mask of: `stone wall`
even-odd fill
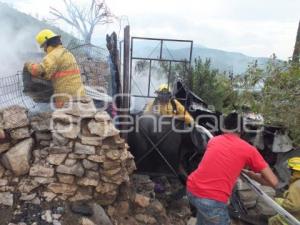
[[[43,114],[35,116],[29,119],[25,109],[18,106],[13,106],[3,110],[1,114],[1,127],[6,131],[6,137],[0,144],[1,159],[0,170],[0,204],[13,205],[13,194],[18,193],[25,199],[33,194],[50,201],[54,199],[59,199],[72,201],[94,199],[102,205],[112,204],[118,195],[120,185],[129,181],[129,176],[135,169],[133,157],[128,150],[128,145],[119,137],[119,132],[113,125],[109,116],[106,112],[97,112],[92,103],[89,99],[82,99],[69,104],[69,108],[57,111],[52,114]]]
[[[51,113],[44,113],[28,117],[26,109],[18,106],[14,106],[4,109],[0,113],[0,130],[5,132],[6,137],[0,141],[0,215],[3,209],[2,204],[14,210],[8,221],[13,223],[4,223],[9,225],[20,224],[46,224],[64,225],[83,224],[103,224],[103,218],[109,216],[110,222],[105,224],[131,225],[152,224],[162,224],[185,225],[190,215],[189,205],[187,199],[171,202],[169,198],[165,201],[154,193],[155,184],[148,176],[131,175],[136,168],[133,157],[128,150],[129,146],[120,136],[118,131],[114,126],[109,115],[105,112],[97,112],[91,100],[87,98],[81,98],[69,103],[65,108]],[[97,209],[91,218],[85,216],[78,219],[69,219],[71,212],[61,215],[61,210],[49,210],[49,206],[59,203],[70,205],[70,210],[73,205],[82,202],[88,202],[93,209]],[[181,185],[166,185],[172,188],[165,193]],[[38,207],[38,213],[27,210]],[[10,211],[4,211],[5,215]],[[58,219],[57,211],[60,211]]]

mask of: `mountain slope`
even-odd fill
[[[0,3],[0,25],[1,29],[0,42],[1,43],[0,60],[4,66],[0,67],[0,76],[6,76],[10,75],[18,70],[21,70],[24,62],[30,60],[32,57],[34,60],[34,55],[28,53],[37,53],[41,51],[35,41],[35,37],[38,32],[43,29],[51,29],[58,33],[62,35],[63,42],[66,44],[70,42],[74,37],[61,30],[56,27],[50,25],[43,21],[40,21],[31,16],[24,13],[20,12],[4,3]]]
[[[207,48],[194,48],[193,51],[193,58],[197,58],[199,57],[202,59],[210,58],[212,61],[212,67],[220,70],[221,71],[231,71],[235,74],[240,74],[245,72],[249,64],[257,60],[258,64],[260,67],[264,67],[268,61],[268,58],[258,57],[252,57],[239,53],[233,52],[229,52],[215,49]],[[180,54],[176,51],[175,55],[176,54]]]
[[[259,67],[265,67],[268,61],[268,58],[260,57],[252,57],[245,55],[241,53],[234,52],[230,52],[211,48],[202,47],[199,45],[193,45],[198,47],[193,48],[192,56],[192,60],[200,57],[203,61],[207,58],[211,58],[212,67],[221,71],[233,72],[233,74],[240,74],[244,73],[247,69],[248,65],[256,60]],[[142,57],[159,58],[160,54],[160,45],[155,45],[151,46],[143,45],[135,45],[133,51],[133,55],[136,57]],[[180,60],[189,59],[190,53],[190,48],[172,48],[168,47],[163,47],[162,57],[166,59],[171,59]]]

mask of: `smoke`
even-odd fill
[[[14,74],[18,71],[22,70],[24,62],[24,60],[34,58],[31,54],[34,55],[33,53],[38,53],[39,50],[37,45],[35,44],[34,39],[38,29],[37,27],[30,27],[30,25],[19,26],[16,22],[18,20],[12,20],[12,18],[6,16],[7,14],[1,12],[0,17],[0,25],[1,29],[0,42],[1,46],[0,57],[0,61],[2,65],[0,68],[0,77],[9,76]]]

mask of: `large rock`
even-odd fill
[[[156,224],[157,222],[155,218],[149,215],[145,214],[137,214],[135,217],[135,219],[139,222],[143,224]]]
[[[22,193],[29,193],[33,190],[39,187],[41,185],[34,180],[32,179],[24,178],[26,179],[22,179],[18,186],[18,190]]]
[[[57,179],[54,177],[34,177],[34,181],[39,184],[44,184],[42,185],[47,184],[48,184],[56,182]]]
[[[77,124],[72,123],[68,124],[56,123],[54,128],[55,132],[56,132],[60,134],[64,137],[66,138],[73,139],[77,138],[80,132],[80,126]]]
[[[41,113],[36,115],[32,117],[31,118],[31,126],[34,131],[49,131],[51,127],[51,120],[52,114],[51,112],[47,112],[45,113]]]
[[[88,158],[88,160],[99,163],[101,163],[105,162],[106,158],[105,155],[89,155]],[[120,166],[120,163],[119,164]]]
[[[76,142],[75,145],[74,151],[76,154],[80,154],[93,155],[95,154],[96,150],[95,146],[88,145],[84,145],[78,142]]]
[[[104,194],[115,191],[117,190],[118,186],[114,184],[110,183],[100,183],[96,188],[96,192],[98,192],[100,194]]]
[[[144,196],[140,194],[136,194],[134,202],[140,207],[145,208],[149,206],[150,202],[150,198],[146,196]]]
[[[68,104],[65,104],[64,108],[62,110],[64,113],[75,116],[83,118],[93,118],[96,112],[96,109],[92,101],[91,100],[83,102],[81,101],[72,102],[68,102]]]
[[[100,146],[102,143],[102,138],[97,136],[86,136],[82,135],[80,136],[81,142],[82,144],[87,145]]]
[[[30,136],[30,132],[28,127],[24,127],[20,128],[17,128],[10,131],[10,135],[12,139],[17,140],[23,139],[25,138],[29,138]]]
[[[67,156],[67,154],[50,154],[47,158],[47,160],[50,164],[55,165],[61,165],[65,160]]]
[[[68,184],[57,183],[53,183],[48,185],[48,189],[54,193],[59,194],[63,194],[69,196],[71,196],[75,194],[77,189],[77,186]]]
[[[74,175],[78,177],[82,177],[84,174],[84,169],[80,163],[76,163],[76,164],[70,167],[69,167],[65,165],[59,165],[56,170],[59,173],[65,174]]]
[[[68,153],[72,152],[72,149],[70,147],[64,146],[52,146],[44,149],[46,150],[51,154],[61,154]]]
[[[118,150],[110,150],[105,153],[107,154],[105,154],[107,158],[114,161],[120,159],[121,155],[121,152]]]
[[[54,113],[53,111],[52,118],[54,122],[67,123],[79,123],[80,121],[80,117],[76,116],[74,116],[67,114],[62,110],[56,110]]]
[[[34,139],[30,138],[19,143],[13,147],[4,154],[3,153],[2,160],[1,160],[3,164],[6,168],[11,170],[18,176],[23,175],[28,173],[30,168],[31,151],[33,144],[33,140]]]
[[[61,174],[57,174],[57,175],[59,182],[69,184],[73,184],[75,179],[75,176],[71,175]]]
[[[99,164],[86,159],[85,158],[82,162],[85,169],[91,170],[98,171],[99,168]]]
[[[0,141],[0,154],[6,151],[10,148],[10,142],[3,142],[1,143]]]
[[[56,132],[54,132],[52,133],[53,141],[54,146],[64,146],[68,144],[70,140],[67,138],[66,138],[60,134]]]
[[[3,205],[9,206],[13,206],[13,194],[8,192],[2,192],[4,193],[0,193],[0,204]]]
[[[80,201],[84,201],[91,200],[93,197],[93,189],[89,187],[83,187],[85,188],[79,187],[75,195],[68,200],[72,202]]]
[[[53,177],[54,175],[54,169],[50,167],[46,167],[42,165],[34,165],[34,166],[30,168],[30,172],[29,175],[35,177]]]
[[[118,134],[119,134],[119,130],[116,129],[112,123],[108,121],[98,122],[97,121],[93,119],[88,123],[88,127],[91,134],[97,135],[101,137],[109,137],[114,136]]]
[[[3,112],[4,129],[12,129],[29,125],[29,121],[27,115],[26,109],[22,107],[18,106],[12,106],[10,107],[5,109]]]
[[[111,118],[109,114],[105,111],[100,111],[102,112],[97,112],[94,117],[97,122],[111,121]]]
[[[38,141],[46,140],[50,141],[52,138],[52,136],[50,132],[40,131],[36,131],[35,134],[35,139]]]
[[[112,223],[105,211],[99,204],[95,203],[94,203],[91,205],[93,210],[93,215],[92,220],[98,225],[112,225]]]
[[[82,225],[96,225],[93,221],[88,218],[84,217],[82,219],[81,217],[79,224]]]
[[[96,187],[98,185],[99,181],[99,173],[97,172],[91,171],[87,171],[85,176],[79,179],[77,183],[79,184],[77,185],[84,186],[94,186]]]

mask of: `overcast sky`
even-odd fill
[[[189,39],[194,40],[195,44],[199,44],[207,47],[231,51],[240,52],[252,56],[263,56],[267,57],[274,53],[280,58],[286,59],[292,55],[298,23],[300,19],[300,0],[106,0],[106,2],[114,14],[122,18],[121,27],[129,23],[131,27],[131,36],[140,36],[164,38]],[[2,0],[14,5],[15,8],[35,16],[38,14],[40,18],[50,18],[49,11],[49,5],[62,9],[63,5],[61,0]],[[103,39],[107,32],[114,30],[121,35],[120,24],[116,23],[115,25],[105,26],[101,28],[97,29],[94,40]],[[73,0],[87,5],[91,0]],[[60,23],[60,26],[71,32],[75,31]]]

